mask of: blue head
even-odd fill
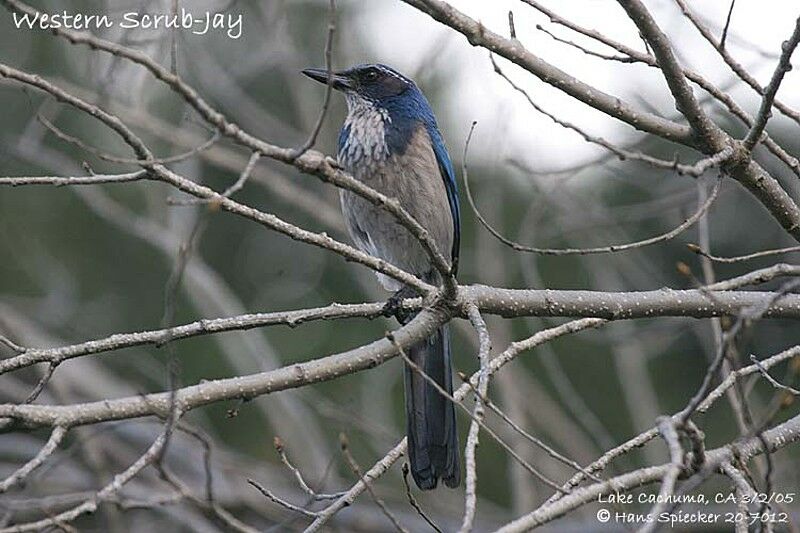
[[[436,130],[436,122],[427,100],[413,81],[390,67],[380,64],[366,64],[355,66],[343,71],[332,72],[330,81],[332,88],[343,93],[347,100],[349,111],[348,119],[340,137],[340,149],[350,133],[350,127],[354,121],[370,121],[380,116],[384,127],[376,128],[375,133],[380,133],[384,138],[379,141],[387,148],[386,154],[403,153],[412,133],[421,122],[429,131]],[[328,72],[323,69],[307,69],[302,72],[307,76],[322,83],[328,83]]]
[[[385,107],[398,99],[415,98],[415,93],[421,95],[414,82],[390,67],[380,64],[365,64],[355,66],[341,72],[332,72],[331,83],[333,88],[342,92],[349,98],[359,98]],[[306,69],[302,72],[307,76],[322,83],[328,83],[328,72],[323,69]]]

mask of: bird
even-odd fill
[[[337,164],[356,179],[398,202],[430,235],[439,252],[449,256],[451,270],[454,275],[458,264],[460,237],[460,213],[457,184],[452,164],[429,102],[413,80],[385,64],[361,64],[338,72],[310,67],[301,73],[344,94],[348,111],[338,137]],[[427,339],[407,348],[407,357],[419,367],[416,371],[408,364],[404,365],[406,428],[410,471],[418,487],[423,490],[435,489],[440,479],[445,486],[452,488],[459,486],[461,476],[458,437],[454,404],[419,373],[420,369],[452,396],[452,358],[449,332],[446,323]],[[360,250],[390,263],[437,287],[443,282],[442,277],[415,236],[383,208],[352,192],[340,189],[341,208],[350,236]],[[397,308],[398,300],[417,294],[414,289],[384,274],[377,273],[380,284],[395,295],[388,300],[396,305],[393,313],[403,325],[413,318],[413,314],[404,313]]]

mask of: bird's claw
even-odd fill
[[[388,318],[393,317],[397,317],[402,310],[401,306],[402,298],[399,294],[399,290],[398,293],[393,294],[390,298],[388,298],[381,312],[383,316]]]
[[[395,317],[401,324],[405,324],[411,320],[416,315],[416,311],[405,310],[402,306],[402,301],[407,298],[414,297],[415,295],[414,291],[404,287],[392,295],[387,301],[382,310],[383,316],[390,317]]]

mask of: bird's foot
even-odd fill
[[[337,159],[330,156],[326,155],[324,159],[326,163],[334,169],[335,169],[339,170],[343,168],[342,166]]]
[[[417,296],[414,290],[408,287],[403,287],[392,295],[387,301],[382,310],[383,316],[390,317],[396,317],[401,324],[406,324],[417,312],[403,309],[402,305],[402,301],[407,298],[411,298]]]

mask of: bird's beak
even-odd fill
[[[330,72],[332,88],[339,90],[344,90],[352,88],[352,85],[348,77],[340,73],[334,72]],[[308,77],[323,84],[328,84],[329,74],[326,69],[320,69],[311,68],[302,70],[302,73]]]

